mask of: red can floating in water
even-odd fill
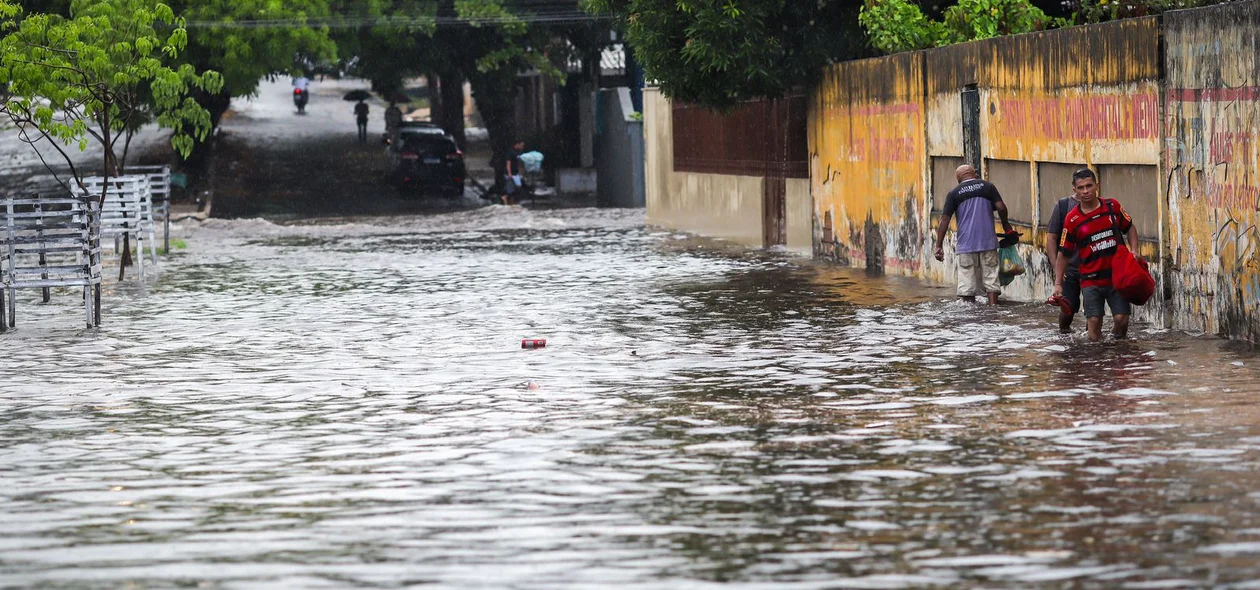
[[[546,345],[546,339],[523,339],[521,345],[522,349],[535,349],[544,348]]]

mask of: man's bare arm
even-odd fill
[[[948,214],[941,214],[936,233],[935,246],[935,256],[937,260],[943,260],[943,242],[952,216]]]
[[[1013,231],[1013,228],[1010,223],[1008,217],[1008,209],[1004,202],[1000,201],[996,203],[995,207],[1004,230],[1009,233]]]
[[[1067,269],[1069,256],[1061,255],[1057,257],[1055,264],[1055,270],[1054,295],[1062,295],[1062,286]]]

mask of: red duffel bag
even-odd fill
[[[1123,236],[1117,223],[1114,213],[1108,203],[1108,212],[1111,214],[1114,234],[1118,243],[1117,249],[1111,259],[1112,286],[1125,300],[1134,305],[1143,305],[1153,296],[1155,289],[1155,283],[1146,261],[1135,257],[1125,244]]]
[[[1135,257],[1125,245],[1119,245],[1112,259],[1112,278],[1113,288],[1120,293],[1125,300],[1134,305],[1144,305],[1155,292],[1155,283],[1146,261]]]

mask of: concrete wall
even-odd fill
[[[1146,18],[1002,38],[831,66],[809,97],[809,190],[788,180],[788,245],[802,248],[807,218],[815,255],[845,263],[952,284],[953,261],[936,262],[930,252],[938,211],[964,153],[963,91],[972,87],[980,101],[975,133],[983,175],[999,184],[1023,237],[1019,248],[1031,271],[1006,288],[1006,298],[1038,302],[1052,291],[1052,277],[1043,248],[1047,218],[1054,201],[1070,192],[1072,171],[1087,164],[1098,173],[1103,196],[1117,199],[1132,213],[1143,241],[1142,254],[1152,262],[1159,292],[1136,316],[1154,324],[1260,342],[1260,114],[1260,2],[1240,2]],[[761,178],[674,172],[669,105],[653,90],[646,95],[648,205],[651,222],[728,238],[753,246],[761,244]],[[945,250],[952,253],[952,234]]]
[[[1221,334],[1256,341],[1260,340],[1260,282],[1260,235],[1255,225],[1260,219],[1260,38],[1260,3],[1248,2],[1165,14],[1164,21],[1166,73],[1165,160],[1168,227],[1175,327]]]
[[[786,179],[786,202],[787,240],[786,247],[791,251],[804,254],[810,254],[813,249],[813,201],[811,191],[811,184],[809,179]]]
[[[962,93],[972,87],[979,97],[979,119],[973,133],[978,140],[982,175],[1000,187],[1016,227],[1024,234],[1019,248],[1031,271],[1004,289],[1006,298],[1030,301],[1044,299],[1053,288],[1051,272],[1043,250],[1045,218],[1056,199],[1071,193],[1070,174],[1085,164],[1098,170],[1104,196],[1119,199],[1144,229],[1145,255],[1160,261],[1161,244],[1159,87],[1159,21],[1149,18],[988,40],[831,66],[812,97],[810,121],[811,179],[817,224],[816,251],[821,256],[856,266],[883,266],[886,272],[914,275],[945,284],[954,282],[953,234],[948,237],[944,264],[932,258],[932,244],[945,194],[956,184],[952,170],[963,162],[965,138]],[[1147,305],[1139,314],[1163,323],[1163,301]]]
[[[644,114],[647,221],[651,224],[726,239],[756,248],[762,246],[762,202],[763,192],[762,177],[674,171],[672,108],[669,101],[655,88],[644,89]]]
[[[631,103],[629,88],[601,89],[600,96],[603,121],[599,142],[599,156],[597,160],[597,205],[601,207],[645,207],[643,122],[631,117],[635,112]]]
[[[1142,233],[1146,258],[1160,260],[1159,153],[1159,21],[1152,17],[967,43],[925,52],[928,158],[941,166],[930,167],[934,192],[942,195],[956,184],[948,164],[956,165],[963,153],[962,91],[970,84],[979,92],[979,127],[981,174],[1001,190],[1015,228],[1024,234],[1019,249],[1030,271],[1003,289],[1007,298],[1029,301],[1042,300],[1053,291],[1053,277],[1044,250],[1046,220],[1056,200],[1071,193],[1070,174],[1085,165],[1098,172],[1102,196],[1117,199],[1134,217]],[[926,278],[945,283],[952,281],[954,265],[950,257],[942,264],[930,256],[939,203],[935,203],[923,249]],[[1138,319],[1164,323],[1162,300],[1138,309]]]
[[[829,68],[812,97],[809,127],[811,184],[815,208],[817,255],[847,264],[913,276],[921,271],[926,163],[923,52],[916,52],[875,59],[841,63]]]

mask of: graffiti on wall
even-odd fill
[[[1158,96],[1153,92],[1140,94],[1094,95],[996,98],[994,116],[998,133],[1009,138],[1061,141],[1085,138],[1098,139],[1143,140],[1157,139],[1158,133]]]
[[[1068,90],[1044,91],[995,91],[988,97],[985,115],[984,143],[990,156],[995,158],[1032,161],[1073,162],[1085,161],[1157,164],[1160,132],[1160,103],[1157,84],[1152,80],[1127,84],[1101,87],[1083,86]]]
[[[819,218],[824,220],[819,254],[849,264],[862,260],[868,270],[881,272],[887,269],[911,275],[919,269],[921,233],[917,202],[922,193],[921,172],[925,160],[922,105],[913,103],[869,104],[833,104],[823,109],[813,122],[813,138],[828,138],[813,143],[811,157],[818,169],[812,189]]]
[[[1167,195],[1173,220],[1171,232],[1179,254],[1183,255],[1180,294],[1184,308],[1195,310],[1193,317],[1199,323],[1190,327],[1254,338],[1257,330],[1247,311],[1260,299],[1260,171],[1260,90],[1251,85],[1232,88],[1170,88],[1167,92],[1165,167],[1168,172]],[[1192,51],[1194,58],[1211,59],[1212,54]]]

